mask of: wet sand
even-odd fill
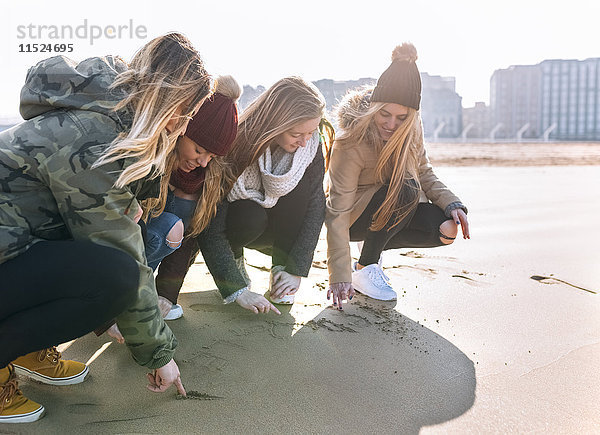
[[[23,391],[46,406],[48,414],[37,424],[0,426],[0,433],[241,433],[599,433],[600,375],[600,296],[575,287],[600,292],[600,233],[597,222],[600,215],[600,166],[446,166],[438,160],[437,175],[469,205],[472,240],[457,240],[454,245],[440,248],[387,251],[383,263],[399,295],[397,303],[381,303],[359,295],[339,313],[326,299],[325,243],[321,239],[309,279],[305,279],[294,306],[282,309],[282,315],[255,315],[234,304],[223,306],[200,256],[187,279],[181,301],[186,313],[182,319],[168,323],[181,341],[176,355],[186,388],[198,392],[197,400],[177,400],[175,390],[159,395],[145,390],[144,369],[135,365],[125,348],[104,337],[88,335],[70,344],[64,355],[90,362],[91,377],[81,385],[60,388],[22,382]],[[253,251],[246,251],[254,290],[266,289],[268,258]],[[434,161],[440,155],[432,148],[430,155]],[[556,279],[530,279],[537,275]]]

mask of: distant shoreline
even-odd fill
[[[434,166],[566,166],[581,166],[600,165],[600,142],[524,142],[520,143],[456,142],[451,143],[431,142],[425,141],[429,158]],[[17,124],[0,124],[0,132],[12,127]]]
[[[600,165],[600,142],[572,142],[510,143],[426,143],[426,149],[433,166],[581,166]]]

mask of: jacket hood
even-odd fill
[[[57,56],[43,60],[28,70],[25,84],[21,90],[20,103],[20,113],[25,120],[29,119],[55,109],[76,109],[97,112],[107,116],[122,126],[123,121],[113,109],[124,97],[123,91],[109,89],[118,74],[128,69],[126,63],[118,57],[110,56],[90,58],[78,63],[64,56]]]
[[[355,120],[359,116],[367,111],[370,105],[371,96],[374,88],[374,86],[366,86],[349,92],[348,92],[339,104],[337,110],[337,124],[343,129],[348,129]]]

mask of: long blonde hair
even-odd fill
[[[244,170],[258,159],[272,143],[275,137],[291,128],[295,125],[310,119],[322,118],[319,128],[323,144],[326,149],[324,154],[329,154],[327,149],[333,142],[333,128],[325,119],[325,99],[316,87],[299,77],[287,77],[278,81],[251,103],[242,114],[238,126],[238,134],[228,159],[233,163],[235,177],[239,176]]]
[[[383,184],[390,184],[384,201],[373,216],[370,230],[378,231],[384,228],[394,218],[391,228],[395,226],[418,205],[420,184],[418,177],[418,167],[423,148],[422,141],[418,141],[421,125],[417,110],[409,107],[406,119],[398,128],[387,142],[382,140],[375,124],[375,115],[388,103],[374,102],[369,102],[370,88],[364,88],[348,95],[340,104],[338,111],[339,123],[344,126],[343,132],[335,141],[334,146],[347,147],[362,143],[366,143],[370,145],[378,156],[377,164],[375,169],[377,182]],[[413,190],[414,194],[406,204],[400,204],[399,198],[401,190],[405,187]],[[362,104],[348,104],[348,100],[362,98]]]
[[[155,178],[171,171],[176,159],[173,152],[178,135],[183,133],[186,124],[187,116],[210,94],[211,80],[198,53],[185,36],[177,33],[168,33],[149,42],[136,53],[127,70],[119,74],[111,88],[125,90],[125,97],[113,110],[128,109],[132,114],[133,120],[131,129],[117,137],[98,160],[94,163],[94,167],[125,158],[133,158],[133,163],[124,168],[116,182],[114,187],[121,188],[132,182],[147,176]],[[179,108],[183,108],[183,114],[171,133],[167,133],[166,126]],[[166,190],[161,189],[161,197],[166,194]]]

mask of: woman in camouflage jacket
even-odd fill
[[[15,371],[54,385],[82,382],[88,367],[73,361],[64,361],[53,346],[84,335],[115,317],[136,362],[153,370],[148,388],[162,392],[173,383],[185,394],[173,356],[177,341],[160,314],[152,271],[147,265],[138,221],[141,215],[140,200],[158,194],[157,184],[165,184],[159,177],[173,165],[175,140],[184,133],[191,115],[198,109],[210,91],[210,79],[197,52],[183,35],[169,34],[150,41],[135,56],[129,65],[115,57],[90,58],[78,64],[60,55],[43,61],[29,70],[21,95],[20,109],[24,122],[0,134],[0,324],[0,422],[35,421],[43,415],[44,408],[20,394],[15,379]]]

